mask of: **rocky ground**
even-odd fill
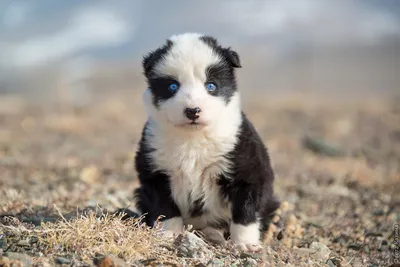
[[[398,234],[395,229],[400,221],[400,99],[349,102],[343,103],[332,99],[298,96],[276,100],[261,95],[255,100],[246,100],[245,110],[260,132],[269,149],[276,175],[276,191],[283,204],[274,220],[275,224],[265,236],[263,253],[247,254],[228,248],[218,248],[204,241],[195,233],[189,232],[172,240],[162,238],[156,228],[151,230],[132,220],[122,221],[106,212],[132,205],[132,193],[137,184],[132,162],[145,117],[139,95],[135,93],[116,93],[112,96],[98,96],[94,102],[85,108],[73,109],[68,105],[32,104],[20,98],[1,96],[0,101],[0,266],[50,266],[54,265],[73,266],[326,266],[390,266],[399,255]]]

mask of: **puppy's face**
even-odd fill
[[[229,119],[229,114],[238,111],[232,109],[239,109],[239,102],[235,77],[234,69],[240,67],[240,62],[238,54],[228,48],[221,47],[214,38],[192,33],[176,35],[167,40],[166,44],[144,57],[143,62],[144,73],[147,79],[149,89],[144,94],[145,105],[152,118],[164,124],[183,129],[199,129],[217,123],[222,119]]]

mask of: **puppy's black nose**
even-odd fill
[[[199,114],[201,111],[202,110],[198,107],[194,107],[196,108],[187,108],[185,109],[185,113],[186,117],[190,119],[191,120],[195,120],[199,118],[198,112]]]

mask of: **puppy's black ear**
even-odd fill
[[[205,35],[206,36],[202,36],[200,39],[210,46],[215,48],[219,46],[218,42],[215,38],[211,36]]]
[[[232,67],[236,68],[240,68],[242,67],[240,62],[240,58],[237,52],[228,48],[224,48],[223,50],[223,54],[224,56],[231,65]]]
[[[169,40],[167,40],[167,42],[164,46],[153,51],[144,56],[143,60],[142,61],[142,65],[144,72],[145,75],[147,76],[152,69],[155,65],[168,51],[171,47],[173,43]]]

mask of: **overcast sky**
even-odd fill
[[[46,0],[25,1],[13,0],[1,0],[0,6],[0,67],[28,68],[51,63],[81,54],[85,54],[93,56],[126,57],[136,56],[155,47],[171,34],[187,31],[194,31],[212,34],[232,46],[264,42],[278,53],[280,49],[298,49],[301,45],[336,46],[359,44],[365,45],[378,44],[390,38],[398,38],[400,33],[400,0],[360,0],[356,1],[344,0],[290,0],[268,1],[257,0],[243,1],[236,0],[214,1],[191,1],[117,0],[113,1],[91,0],[87,1],[75,0],[62,1]]]

